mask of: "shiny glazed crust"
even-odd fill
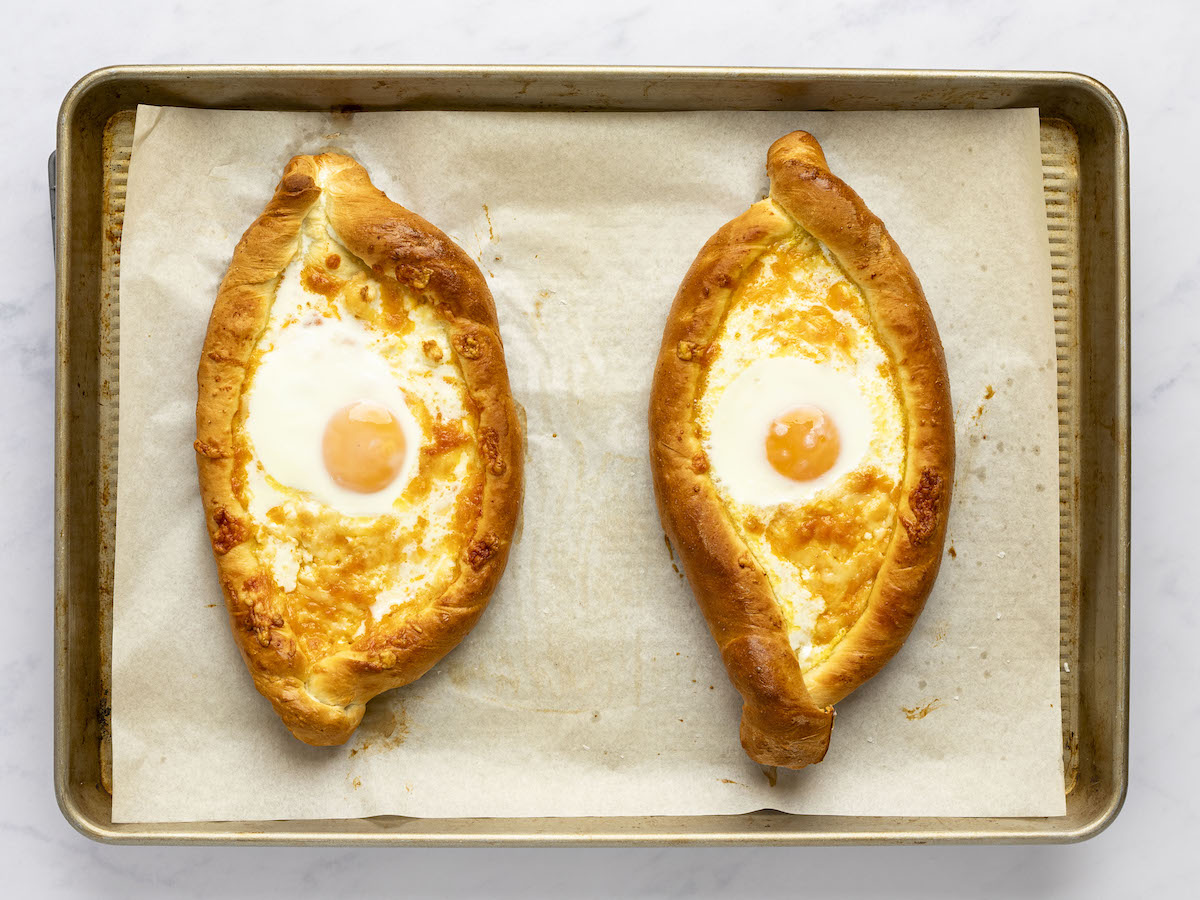
[[[795,132],[776,141],[767,153],[771,195],[721,228],[702,248],[683,280],[668,317],[653,382],[649,412],[651,465],[660,515],[718,645],[731,681],[743,698],[741,741],[748,755],[761,764],[798,768],[821,761],[828,747],[834,714],[831,706],[880,671],[905,641],[936,578],[941,558],[953,476],[954,446],[952,410],[943,349],[922,289],[906,258],[858,195],[830,172],[818,142],[808,133]],[[907,427],[906,459],[896,526],[864,612],[824,661],[804,676],[789,641],[785,624],[768,579],[738,532],[712,482],[693,412],[706,368],[706,350],[717,335],[741,277],[765,250],[800,227],[823,243],[864,296],[877,337],[893,361]]]
[[[493,300],[481,273],[465,253],[437,228],[389,199],[372,185],[364,168],[347,156],[325,154],[292,158],[268,206],[240,239],[215,301],[198,370],[196,459],[205,515],[234,637],[257,687],[297,738],[314,746],[344,744],[361,720],[366,702],[380,692],[415,681],[460,642],[479,618],[505,567],[522,496],[523,452]],[[267,324],[279,279],[299,248],[301,226],[323,190],[329,227],[341,245],[369,265],[378,279],[393,279],[441,313],[470,398],[478,411],[478,440],[485,481],[479,515],[466,542],[457,577],[440,596],[404,617],[395,628],[378,627],[340,652],[311,662],[285,619],[282,597],[263,559],[246,511],[233,492],[233,429],[251,356]]]

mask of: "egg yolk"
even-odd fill
[[[358,401],[338,410],[330,419],[323,435],[323,458],[328,473],[339,486],[362,493],[371,493],[381,490],[393,481],[401,471],[406,455],[406,441],[400,422],[387,407],[368,401]]]
[[[839,434],[831,416],[816,406],[799,406],[775,418],[769,427],[765,443],[767,459],[778,473],[794,481],[806,481],[814,479],[828,471],[837,460],[840,450]]]

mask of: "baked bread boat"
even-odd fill
[[[886,229],[851,188],[831,173],[816,139],[796,131],[775,142],[768,151],[769,196],[721,228],[703,247],[682,282],[667,320],[652,387],[649,413],[651,462],[659,513],[722,655],[729,677],[743,699],[741,742],[749,756],[761,764],[799,768],[822,760],[830,742],[834,704],[881,670],[905,641],[937,576],[950,502],[954,452],[952,409],[943,348],[917,277]]]
[[[344,743],[358,725],[370,697],[419,678],[462,639],[478,620],[505,567],[522,496],[522,444],[492,297],[479,269],[444,233],[376,190],[363,167],[346,155],[326,154],[292,158],[268,206],[239,241],[213,307],[198,372],[196,457],[205,516],[235,639],[257,687],[297,738],[314,746]]]

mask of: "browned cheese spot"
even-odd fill
[[[239,519],[230,514],[226,508],[220,507],[214,511],[213,520],[215,528],[212,538],[213,550],[219,555],[223,555],[246,539],[247,534],[245,526]]]
[[[500,549],[500,541],[494,534],[489,532],[469,545],[466,555],[467,560],[473,569],[478,570]]]
[[[422,351],[427,358],[434,362],[441,362],[443,358],[443,352],[437,340],[427,340],[422,343]]]
[[[220,459],[229,458],[232,454],[228,451],[217,445],[197,439],[194,443],[194,450],[199,454],[210,459]]]
[[[427,267],[410,264],[404,264],[395,266],[395,277],[397,281],[415,290],[424,290],[428,285],[434,272]]]
[[[468,332],[461,332],[455,335],[452,342],[457,352],[463,357],[470,360],[476,360],[482,357],[484,353],[484,345],[475,334]]]
[[[909,495],[909,505],[913,514],[912,518],[902,517],[903,523],[913,544],[920,546],[933,535],[937,528],[944,479],[940,474],[926,467],[922,472],[919,482]]]
[[[301,271],[301,281],[305,288],[312,293],[328,298],[335,297],[341,290],[345,283],[339,278],[334,277],[317,266],[310,264],[303,267]]]
[[[502,476],[506,470],[506,464],[500,453],[500,439],[496,430],[490,427],[483,427],[480,432],[480,451],[489,473],[495,476]]]

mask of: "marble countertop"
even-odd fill
[[[0,224],[10,287],[0,297],[0,383],[6,384],[0,430],[0,482],[5,488],[0,583],[8,584],[6,651],[0,658],[10,709],[0,721],[0,866],[17,897],[295,896],[403,891],[404,896],[690,896],[796,894],[847,897],[1089,897],[1172,892],[1193,869],[1198,828],[1200,723],[1192,686],[1200,681],[1200,624],[1185,562],[1194,554],[1178,511],[1200,505],[1200,480],[1186,476],[1200,436],[1200,258],[1193,227],[1200,189],[1179,151],[1200,142],[1199,6],[1180,0],[1143,7],[1118,2],[978,3],[920,0],[832,3],[501,3],[456,0],[436,5],[213,1],[200,5],[135,0],[100,6],[45,0],[10,13],[1,119],[14,135],[0,179],[9,207]],[[1082,71],[1106,83],[1123,102],[1129,120],[1132,150],[1134,425],[1132,725],[1129,795],[1123,812],[1105,833],[1080,846],[781,849],[426,850],[420,851],[119,847],[96,845],[73,831],[55,807],[52,780],[53,273],[45,172],[60,101],[77,77],[113,63],[211,63],[513,63],[1038,69]]]

